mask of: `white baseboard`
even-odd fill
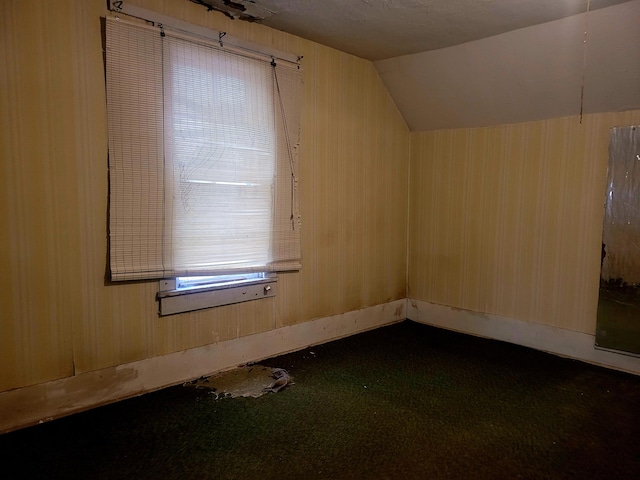
[[[403,299],[384,304],[215,344],[147,359],[0,393],[0,434],[166,387],[249,363],[334,340],[408,319],[425,324],[469,334],[508,342],[614,369],[640,375],[640,358],[594,348],[596,338],[592,335],[524,321],[453,308],[410,299]]]
[[[206,346],[85,373],[70,377],[0,393],[0,433],[3,433],[148,392],[267,358],[294,351],[401,321],[406,319],[406,298],[396,301],[329,317],[322,318],[299,324]]]
[[[588,334],[535,323],[465,310],[409,299],[407,303],[407,318],[417,322],[477,336],[499,340],[606,367],[635,374],[640,375],[640,358],[633,356],[595,348],[595,336]]]

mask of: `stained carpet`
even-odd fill
[[[513,345],[454,333],[407,321],[261,362],[266,367],[286,369],[296,381],[277,393],[269,393],[258,398],[224,398],[203,390],[177,386],[0,436],[3,478],[84,479],[597,479],[640,479],[640,377],[612,371]]]

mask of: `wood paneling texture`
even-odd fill
[[[234,36],[304,56],[305,83],[300,164],[301,207],[303,218],[303,268],[300,273],[280,275],[277,298],[161,318],[157,317],[156,281],[105,286],[107,186],[106,113],[100,18],[107,13],[104,0],[62,0],[54,2],[7,0],[0,3],[0,218],[4,226],[0,230],[0,391],[208,344],[404,298],[406,265],[407,191],[410,133],[370,62],[258,25],[232,20],[187,1],[142,0],[130,3],[196,24],[222,30]]]
[[[105,286],[107,186],[106,117],[100,17],[107,14],[104,0],[63,0],[56,2],[6,0],[0,3],[0,110],[0,269],[0,391],[213,343],[404,298],[407,263],[407,223],[409,214],[409,293],[412,298],[592,333],[595,328],[602,214],[609,127],[640,123],[640,112],[586,115],[582,124],[574,117],[496,127],[410,134],[370,62],[259,25],[230,20],[187,1],[137,0],[136,5],[245,39],[304,56],[305,80],[300,171],[303,255],[302,272],[281,275],[276,298],[162,318],[157,317],[156,281]],[[411,155],[410,203],[407,214],[407,180]]]
[[[609,129],[614,126],[637,124],[640,120],[640,110],[618,113],[585,115],[581,124],[578,116],[494,127],[412,133],[410,176],[409,297],[438,304],[498,315],[593,334],[595,330],[599,277],[603,207],[608,157]]]

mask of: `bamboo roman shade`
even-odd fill
[[[297,65],[223,47],[217,44],[148,26],[107,19],[106,39],[107,105],[109,136],[109,244],[111,278],[118,280],[292,270],[300,269],[300,219],[298,211],[296,164],[299,140],[300,104],[302,77]]]

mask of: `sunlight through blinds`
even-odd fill
[[[109,230],[111,278],[117,280],[291,270],[300,269],[300,219],[298,207],[296,162],[299,140],[300,102],[302,79],[298,66],[223,48],[217,45],[146,26],[107,19],[107,105],[109,136]]]

